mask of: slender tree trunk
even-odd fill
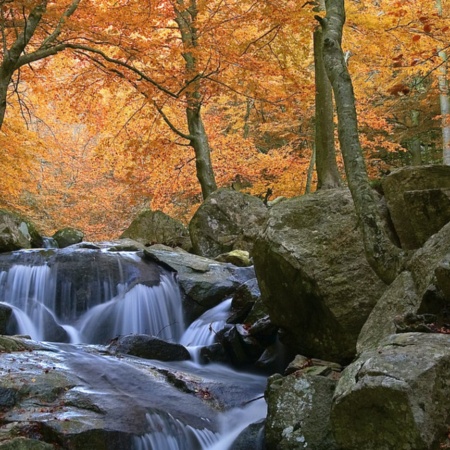
[[[443,164],[450,165],[450,114],[449,93],[449,89],[447,77],[447,53],[441,50],[439,53],[442,63],[439,68],[439,75],[438,79],[440,96],[441,124],[442,132],[443,156]],[[442,16],[442,4],[441,0],[436,0],[436,6],[439,16]]]
[[[392,244],[384,230],[375,195],[369,184],[366,168],[359,139],[355,99],[352,82],[345,61],[341,46],[343,26],[345,22],[345,15],[344,0],[326,0],[326,18],[316,17],[323,29],[323,53],[325,67],[333,89],[336,104],[338,120],[338,135],[348,183],[362,231],[366,258],[371,266],[381,279],[387,283],[392,282],[403,267],[405,259],[403,252]]]
[[[190,82],[185,92],[186,104],[186,113],[190,137],[190,144],[195,153],[197,177],[201,186],[203,200],[217,189],[214,173],[211,160],[211,151],[207,135],[201,115],[202,99],[200,84],[202,77],[201,72],[198,67],[195,51],[198,47],[198,39],[196,25],[196,20],[198,12],[197,5],[195,0],[190,0],[187,9],[184,0],[177,0],[180,9],[175,9],[176,16],[175,20],[180,31],[182,41],[184,48],[183,57],[185,61],[186,74],[185,81]]]
[[[422,165],[421,145],[420,140],[418,136],[414,136],[407,144],[407,148],[411,155],[411,165],[416,166]],[[419,120],[420,112],[416,110],[412,110],[410,114],[411,118],[411,123],[413,127],[419,127]]]
[[[318,182],[317,189],[327,189],[339,187],[341,183],[340,177],[336,161],[336,157],[334,139],[334,123],[333,119],[334,115],[332,88],[325,69],[322,50],[323,44],[323,30],[319,27],[315,29],[313,36],[315,69],[315,145],[316,163]]]
[[[305,194],[309,194],[311,191],[312,178],[316,161],[316,148],[314,143],[311,153],[311,157],[310,162],[308,167],[306,185],[305,190]]]

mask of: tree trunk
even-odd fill
[[[333,89],[336,104],[338,120],[338,135],[348,183],[354,203],[356,212],[362,231],[366,257],[370,265],[381,279],[387,283],[392,282],[403,267],[405,260],[403,252],[392,244],[385,232],[374,192],[370,187],[359,138],[354,94],[352,82],[344,59],[344,55],[341,47],[343,26],[345,22],[345,15],[344,0],[326,0],[326,18],[316,17],[323,29],[323,54],[325,67]]]
[[[438,77],[440,97],[441,126],[442,130],[443,158],[443,164],[450,165],[450,111],[449,96],[448,94],[449,90],[447,76],[447,53],[441,50],[438,52],[442,62],[439,68],[439,77]],[[439,16],[442,16],[442,4],[441,0],[436,0],[436,6]]]
[[[306,185],[305,190],[305,194],[307,194],[311,193],[312,178],[314,169],[316,162],[316,149],[314,144],[313,147],[311,151],[311,157],[310,162],[308,167]]]
[[[186,113],[190,138],[190,144],[194,150],[196,162],[197,177],[201,186],[203,200],[217,189],[214,173],[211,160],[211,150],[201,115],[202,99],[200,84],[202,77],[201,71],[199,69],[195,53],[198,48],[198,40],[196,24],[196,20],[198,12],[197,5],[195,0],[190,0],[187,8],[183,0],[177,0],[180,9],[175,9],[176,16],[175,20],[179,28],[184,49],[183,53],[183,57],[185,61],[186,83],[189,83],[185,91],[186,105]]]
[[[316,163],[318,182],[317,189],[327,189],[339,187],[341,182],[336,161],[336,157],[334,141],[334,124],[333,119],[334,115],[333,104],[332,88],[324,66],[322,49],[323,45],[323,36],[322,29],[318,27],[315,30],[313,36],[314,51],[315,73],[315,143]]]
[[[211,153],[207,135],[204,126],[200,112],[200,109],[194,110],[187,108],[187,118],[189,133],[192,137],[190,143],[195,152],[196,170],[197,177],[201,187],[203,199],[205,199],[213,192],[217,189],[210,154]]]
[[[416,166],[422,165],[421,144],[420,140],[418,136],[414,136],[412,139],[407,142],[407,148],[411,155],[411,165]],[[419,123],[420,111],[415,110],[411,110],[410,114],[411,118],[411,123],[413,127],[418,127]]]

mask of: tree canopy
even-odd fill
[[[211,0],[79,0],[54,2],[38,0],[1,0],[0,133],[1,154],[0,207],[14,208],[35,219],[46,233],[71,224],[84,230],[89,240],[116,237],[142,207],[157,208],[187,222],[204,197],[217,187],[232,186],[263,197],[270,191],[273,197],[299,195],[316,186],[317,177],[307,178],[315,147],[316,124],[315,107],[316,94],[313,35],[318,23],[314,16],[326,17],[316,2]],[[355,92],[359,138],[371,180],[401,165],[443,162],[443,133],[448,121],[440,106],[447,76],[445,52],[450,44],[449,7],[446,1],[409,0],[405,1],[373,0],[366,2],[347,0],[342,49]],[[333,127],[338,167],[344,185],[347,181],[339,148],[337,127]]]

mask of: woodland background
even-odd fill
[[[21,65],[16,65],[7,87],[6,115],[0,130],[0,207],[25,213],[48,235],[67,225],[82,229],[90,241],[117,237],[143,207],[157,208],[187,223],[202,200],[192,149],[186,142],[186,97],[181,94],[196,85],[218,187],[232,186],[263,197],[270,187],[273,197],[300,195],[315,189],[314,162],[314,81],[313,32],[316,27],[317,4],[284,0],[166,0],[68,1],[2,0],[0,23],[2,42],[2,73],[15,42],[28,31],[36,7],[41,14],[39,23],[21,55],[26,57],[51,48],[42,58],[29,58]],[[450,45],[449,6],[445,0],[386,0],[352,1],[347,1],[343,46],[356,95],[360,134],[370,177],[374,180],[394,168],[407,164],[442,163],[442,126],[439,80],[446,75],[446,59],[441,55]],[[196,72],[190,79],[186,69],[186,51],[174,11],[192,11],[195,6],[196,42],[190,52],[196,61]]]

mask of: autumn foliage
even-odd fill
[[[75,12],[61,26],[61,33],[55,43],[66,47],[53,55],[20,67],[9,87],[5,120],[0,131],[0,206],[18,210],[33,218],[47,234],[69,224],[84,230],[89,240],[117,237],[142,207],[160,209],[187,222],[202,200],[193,151],[183,136],[188,134],[186,115],[190,93],[199,98],[217,186],[233,186],[263,197],[270,187],[273,197],[304,195],[314,144],[314,71],[312,41],[316,12],[313,4],[286,0],[280,2],[180,0],[143,0],[97,1],[81,0]],[[409,143],[418,138],[423,149],[423,162],[439,162],[440,131],[439,96],[436,71],[440,63],[437,50],[449,47],[448,6],[443,2],[443,15],[438,15],[433,2],[422,0],[389,1],[382,0],[365,2],[347,1],[347,21],[343,45],[355,87],[361,137],[372,178],[410,161]],[[14,39],[11,33],[38,3],[47,3],[47,11],[26,51],[35,51],[58,24],[70,2],[43,2],[35,1],[0,1],[3,36],[8,43]],[[195,3],[197,45],[187,49],[176,21],[176,11],[187,11]],[[195,73],[186,69],[187,50],[195,60]]]

